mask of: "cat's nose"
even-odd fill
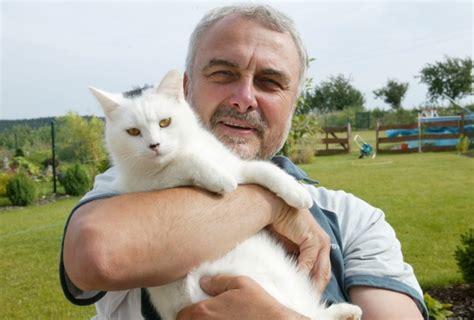
[[[150,144],[149,147],[151,150],[156,151],[158,148],[160,144],[158,143],[154,143],[156,144]]]

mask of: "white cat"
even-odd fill
[[[259,184],[271,190],[291,206],[302,208],[312,207],[312,199],[307,189],[277,166],[265,161],[244,161],[231,152],[200,124],[197,117],[184,100],[181,75],[176,71],[170,71],[156,88],[151,88],[134,96],[107,93],[90,87],[106,114],[106,139],[107,147],[118,173],[115,182],[117,190],[124,193],[164,189],[179,186],[198,186],[216,193],[232,192],[239,184]],[[336,304],[326,309],[308,275],[298,271],[295,260],[287,256],[285,251],[267,232],[263,231],[242,243],[218,260],[202,264],[182,279],[164,286],[149,288],[150,298],[163,320],[175,319],[177,312],[185,306],[209,298],[199,287],[199,279],[205,275],[226,274],[245,275],[254,279],[268,292],[285,306],[313,319],[360,319],[361,311],[358,307],[348,304]]]

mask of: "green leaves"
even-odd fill
[[[454,100],[465,97],[467,95],[471,94],[473,80],[472,71],[473,64],[470,56],[464,59],[458,58],[451,58],[446,56],[444,61],[438,61],[432,64],[427,64],[420,72],[419,78],[421,83],[425,83],[428,87],[428,97],[433,101],[440,99],[444,99],[444,95],[445,95]]]
[[[432,297],[427,293],[425,293],[424,296],[424,300],[428,309],[429,315],[429,319],[432,320],[443,320],[453,314],[450,310],[453,306],[450,304],[444,304],[440,302]]]
[[[103,121],[95,117],[88,119],[82,117],[75,113],[70,112],[65,116],[60,117],[57,121],[58,125],[57,142],[59,158],[65,161],[78,161],[81,163],[91,163],[98,165],[100,161],[106,157],[106,153],[103,144],[103,137],[104,125]]]
[[[466,233],[461,235],[461,245],[457,247],[455,252],[455,256],[459,269],[460,269],[464,279],[467,283],[474,284],[474,229],[470,228]]]
[[[343,110],[349,107],[360,107],[364,105],[365,100],[361,92],[351,85],[351,78],[346,78],[340,73],[339,75],[330,77],[328,81],[324,81],[319,85],[316,86],[313,93],[309,93],[307,99],[314,109],[324,113]]]
[[[380,98],[384,99],[384,102],[390,105],[395,110],[401,109],[401,103],[408,89],[409,85],[408,83],[403,83],[393,79],[389,79],[385,87],[373,91],[376,98]]]

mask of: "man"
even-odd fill
[[[112,194],[109,186],[114,170],[96,178],[95,187],[73,211],[65,230],[61,263],[61,280],[66,296],[76,304],[96,303],[98,319],[133,319],[156,316],[149,310],[146,293],[138,288],[150,287],[169,283],[183,276],[198,264],[217,257],[267,226],[290,250],[298,253],[298,264],[310,272],[320,289],[327,287],[324,296],[329,302],[351,300],[363,309],[365,319],[418,319],[427,316],[419,286],[411,268],[403,262],[399,244],[391,227],[385,222],[383,213],[351,195],[319,188],[311,190],[316,205],[309,211],[290,208],[280,199],[262,187],[253,185],[239,186],[236,191],[220,197],[193,187],[171,189],[154,192],[118,195]],[[245,159],[270,159],[281,147],[288,133],[295,105],[306,70],[306,53],[291,21],[279,12],[267,7],[246,5],[217,9],[205,16],[195,29],[190,42],[183,85],[188,100],[206,126],[231,150]],[[212,278],[201,280],[201,286],[212,298],[185,308],[177,315],[179,319],[305,319],[281,305],[249,278],[220,275]],[[278,164],[298,178],[304,178],[303,173],[286,159],[276,158]],[[329,266],[329,256],[332,264],[332,273]]]

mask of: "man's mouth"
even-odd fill
[[[253,126],[248,123],[244,121],[234,120],[235,119],[231,119],[227,120],[222,120],[218,123],[230,129],[235,130],[243,131],[247,132],[252,131],[255,129]]]

